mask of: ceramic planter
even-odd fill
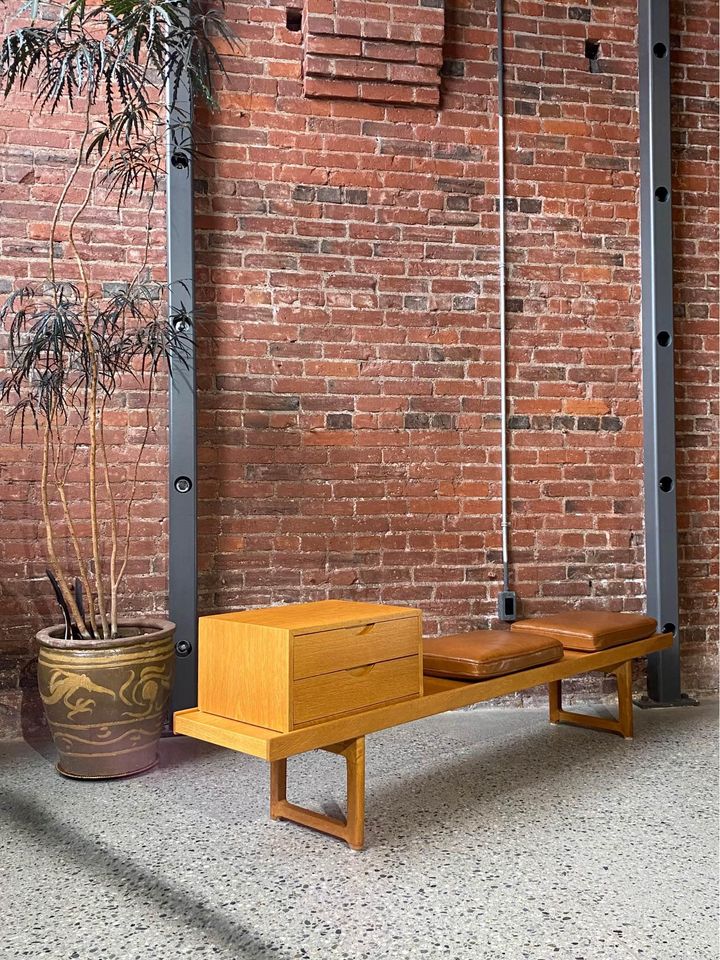
[[[39,688],[53,738],[59,753],[58,771],[66,776],[82,779],[101,779],[125,776],[149,769],[157,763],[157,748],[174,676],[174,623],[162,620],[135,620],[121,623],[118,639],[98,641],[64,640],[64,626],[55,626],[39,632],[38,676]]]

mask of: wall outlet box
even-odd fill
[[[517,601],[515,592],[511,591],[500,591],[498,598],[498,616],[501,621],[510,622],[517,620]]]

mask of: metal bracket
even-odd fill
[[[642,377],[644,456],[646,585],[648,614],[657,620],[660,631],[674,633],[674,645],[648,657],[648,691],[651,699],[660,702],[680,702],[681,696],[677,550],[673,324],[670,74],[669,0],[639,0],[640,209],[641,231],[642,337]]]
[[[191,142],[192,94],[184,75],[169,109],[167,143],[167,180],[166,184],[169,308],[171,321],[182,324],[192,341],[184,357],[185,363],[173,362],[169,393],[169,615],[176,625],[176,668],[172,702],[172,711],[196,706],[197,700],[197,509],[196,486],[196,389],[194,311],[193,174]]]
[[[681,696],[676,700],[665,702],[654,700],[644,696],[634,700],[634,704],[641,709],[650,709],[676,707],[695,706],[699,706],[699,701],[685,694],[681,694]]]

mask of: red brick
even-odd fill
[[[357,57],[361,56],[363,45],[359,39],[346,38],[331,36],[313,35],[309,35],[306,40],[305,46],[308,53],[342,56]]]
[[[360,87],[358,83],[347,80],[323,79],[310,76],[305,78],[304,87],[304,91],[307,96],[334,98],[344,98],[357,99],[360,95]]]

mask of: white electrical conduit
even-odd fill
[[[503,591],[509,591],[509,545],[507,429],[506,315],[505,310],[506,288],[505,239],[505,156],[504,109],[503,0],[497,0],[497,69],[498,133],[498,176],[499,230],[499,294],[500,378],[500,433],[501,455],[501,517],[503,584]]]

